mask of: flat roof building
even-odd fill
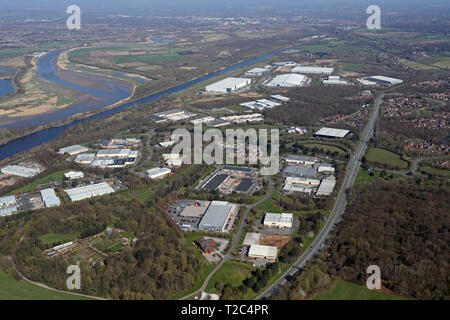
[[[6,196],[0,197],[0,206],[8,206],[15,205],[16,203],[16,199],[15,195],[9,195],[11,196]]]
[[[230,214],[236,211],[236,205],[223,201],[212,201],[199,224],[198,229],[204,231],[221,232],[225,232],[228,220]]]
[[[381,84],[394,85],[400,84],[403,83],[403,80],[389,77],[383,76],[373,76],[366,78],[369,81]]]
[[[256,77],[261,76],[265,74],[268,74],[270,70],[269,69],[261,68],[256,68],[249,70],[245,72],[245,76],[247,76]]]
[[[322,195],[326,196],[330,195],[333,191],[336,184],[336,180],[334,179],[323,179],[321,184],[316,193],[317,196],[321,196]]]
[[[270,99],[275,100],[275,101],[284,103],[290,101],[290,98],[280,95],[272,95],[271,94]]]
[[[308,167],[288,166],[283,169],[282,173],[287,176],[305,177],[310,178],[317,176],[317,172],[314,168]]]
[[[66,147],[59,150],[58,153],[63,154],[69,154],[70,156],[78,154],[85,152],[87,152],[89,149],[85,147],[78,145],[74,145],[72,146]]]
[[[254,244],[256,245],[251,245],[248,254],[249,258],[262,259],[270,260],[272,261],[276,260],[278,250],[277,247],[260,245]]]
[[[242,89],[251,84],[252,80],[248,78],[238,78],[231,77],[227,78],[207,86],[206,87],[206,92],[228,93],[230,93]]]
[[[42,199],[46,207],[56,207],[60,205],[60,200],[57,196],[54,190],[55,189],[49,188],[40,191]]]
[[[288,61],[284,62],[276,62],[272,63],[273,66],[278,67],[295,67],[297,63],[292,61]]]
[[[29,168],[24,166],[18,165],[11,165],[4,167],[1,169],[1,173],[8,175],[19,176],[19,177],[28,178],[32,177],[40,173],[41,170],[37,168]]]
[[[114,193],[115,191],[106,181],[101,183],[95,184],[74,188],[73,189],[65,190],[66,193],[72,202],[78,201],[90,198],[104,195]]]
[[[150,179],[155,179],[162,178],[166,176],[171,173],[171,170],[168,168],[162,168],[156,167],[158,168],[153,168],[146,171],[147,174]]]
[[[285,160],[285,162],[290,163],[302,164],[309,165],[313,165],[319,161],[319,159],[312,157],[303,156],[297,155],[288,155],[284,158]]]
[[[71,171],[64,173],[64,176],[69,179],[71,180],[84,178],[84,173],[80,171]]]
[[[242,193],[249,194],[253,192],[255,190],[256,186],[256,181],[255,179],[245,178],[241,180],[241,181],[234,191],[238,193]]]
[[[343,138],[351,131],[349,130],[323,127],[315,133],[315,136],[318,136],[332,138]]]
[[[270,81],[265,85],[268,87],[291,87],[302,86],[306,85],[308,79],[306,76],[298,74],[290,73],[292,74],[288,74],[278,75],[276,76]]]
[[[0,217],[4,217],[7,216],[12,215],[18,212],[18,210],[17,206],[13,206],[13,207],[0,208]]]
[[[294,73],[309,74],[313,74],[330,75],[333,73],[334,69],[334,68],[321,67],[311,66],[298,66],[292,69],[293,74]]]
[[[207,190],[211,191],[215,191],[218,188],[228,179],[229,175],[227,174],[216,174],[204,184],[203,185],[201,188]]]
[[[94,160],[95,156],[95,154],[91,153],[87,154],[88,153],[84,154],[80,154],[76,157],[74,161],[77,163],[85,164],[89,164]]]
[[[264,221],[264,226],[270,227],[285,228],[292,228],[293,222],[293,214],[289,213],[266,213]]]

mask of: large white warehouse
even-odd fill
[[[285,228],[292,228],[293,220],[293,214],[289,213],[280,213],[282,214],[274,213],[266,213],[266,215],[264,221],[264,226],[270,227]]]
[[[291,73],[289,74],[284,74],[275,76],[271,81],[267,83],[266,87],[290,87],[301,86],[305,85],[308,80],[306,76],[298,74]]]
[[[403,83],[403,80],[389,77],[381,76],[374,76],[366,78],[366,79],[372,82],[378,83],[380,84],[395,85]]]
[[[333,73],[334,69],[334,68],[321,67],[309,66],[299,66],[292,69],[293,74],[294,73],[309,74],[313,74],[330,75]]]
[[[60,200],[57,196],[54,190],[55,189],[49,188],[40,191],[42,199],[46,207],[56,207],[60,205]]]
[[[255,244],[251,245],[249,251],[248,256],[251,258],[272,260],[272,261],[276,260],[278,248],[277,247],[271,246],[267,246]]]
[[[20,176],[18,177],[28,178],[32,177],[40,173],[40,169],[34,168],[30,168],[18,165],[12,165],[4,167],[1,169],[1,173],[9,175]]]
[[[251,84],[252,80],[248,78],[236,78],[230,77],[217,82],[210,85],[206,86],[206,92],[228,93],[239,90]]]
[[[85,147],[78,145],[74,145],[72,146],[66,147],[59,150],[58,153],[63,154],[69,154],[70,156],[82,153],[88,151],[89,149]]]
[[[72,202],[87,199],[92,197],[101,196],[106,194],[110,194],[115,192],[113,188],[106,182],[102,182],[97,184],[89,185],[66,190],[65,191]]]

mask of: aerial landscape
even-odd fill
[[[270,304],[289,301],[289,308],[299,308],[310,300],[448,300],[450,296],[450,6],[447,0],[355,1],[334,0],[226,1],[95,1],[18,0],[3,6],[0,16],[0,300],[173,300],[178,315],[218,318],[224,314],[277,317]],[[213,300],[223,309],[200,309],[202,300]],[[240,302],[253,299],[251,307]],[[222,301],[233,301],[233,308]]]

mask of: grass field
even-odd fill
[[[317,143],[304,143],[300,145],[302,145],[312,149],[316,147],[320,150],[321,149],[322,149],[326,152],[328,151],[332,153],[333,152],[338,152],[338,154],[343,155],[347,154],[346,153],[346,151],[340,148],[335,146]]]
[[[87,298],[74,295],[56,292],[43,288],[34,285],[27,282],[23,280],[17,281],[8,277],[4,274],[0,272],[0,300],[90,300]]]
[[[240,286],[245,279],[250,276],[252,271],[256,269],[256,268],[249,264],[235,261],[227,261],[222,267],[211,279],[207,287],[207,292],[212,293],[217,293],[215,286],[218,281],[221,281],[225,284],[230,284],[234,287]],[[251,289],[248,290],[251,291]]]
[[[421,171],[425,172],[425,173],[434,175],[443,176],[448,176],[450,172],[449,170],[435,168],[433,167],[428,166],[421,168]]]
[[[76,234],[58,234],[48,233],[50,234],[43,235],[39,237],[38,238],[38,239],[47,244],[52,244],[58,242],[67,242],[75,239],[79,236]]]
[[[164,61],[170,61],[179,60],[185,58],[181,55],[177,54],[159,54],[157,55],[130,55],[114,56],[113,60],[115,64],[129,63],[133,62],[137,62],[150,63]]]
[[[400,159],[400,156],[396,154],[386,150],[378,148],[370,148],[366,156],[367,161],[369,161],[375,163],[387,165],[391,167],[395,167],[394,166],[398,169],[405,169],[408,167],[408,163],[405,161]]]
[[[380,174],[382,172],[374,169],[370,170],[370,171],[363,168],[360,168],[357,176],[355,182],[355,184],[367,183],[379,178],[383,179],[382,178]],[[384,179],[389,180],[386,178],[391,176],[391,173],[387,173]],[[393,177],[396,178],[402,177],[402,175],[397,174]],[[373,176],[372,176],[368,173],[373,172]]]
[[[336,285],[331,291],[324,293],[317,294],[312,300],[406,300],[407,298],[399,296],[391,295],[383,292],[371,290],[363,286],[358,285],[350,282],[344,281],[339,281]]]

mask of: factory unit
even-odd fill
[[[286,166],[282,171],[283,175],[288,176],[304,177],[308,178],[312,178],[317,176],[317,172],[315,168],[310,167],[290,166]]]
[[[256,77],[264,75],[269,73],[270,71],[269,69],[261,68],[255,68],[245,72],[245,76]]]
[[[4,217],[7,216],[12,215],[18,212],[18,210],[17,206],[13,206],[13,207],[0,208],[0,217]]]
[[[72,146],[66,147],[59,150],[58,153],[61,154],[68,154],[71,156],[86,152],[90,149],[87,148],[79,145],[74,145]]]
[[[42,199],[42,200],[47,208],[52,207],[56,207],[60,205],[61,204],[60,200],[57,196],[54,190],[55,189],[49,188],[48,189],[44,189],[40,191]]]
[[[376,84],[391,85],[403,84],[403,80],[389,77],[383,76],[371,76],[364,79]]]
[[[103,150],[99,150],[96,156],[99,158],[114,158],[112,157],[119,158],[126,158],[130,157],[130,153],[132,153],[132,150],[130,149],[101,149]]]
[[[303,75],[292,73],[288,74],[284,74],[275,76],[275,77],[265,85],[268,87],[293,87],[304,86],[308,84],[310,79],[307,77]]]
[[[106,182],[101,182],[103,183],[94,184],[75,188],[66,190],[65,191],[68,196],[72,202],[78,201],[90,198],[104,195],[113,193],[116,191]]]
[[[319,161],[319,159],[312,157],[303,156],[295,155],[287,155],[284,159],[286,163],[290,163],[307,165],[312,166]]]
[[[245,178],[241,180],[241,181],[235,189],[234,192],[246,194],[252,194],[255,189],[257,185],[255,179]]]
[[[196,124],[206,123],[211,122],[216,120],[215,118],[208,116],[206,117],[205,117],[197,119],[191,120],[190,122],[195,125]]]
[[[207,86],[206,87],[206,92],[219,93],[230,93],[242,89],[251,84],[252,80],[248,78],[238,78],[231,77],[227,78]]]
[[[249,250],[248,255],[249,258],[260,259],[264,259],[272,261],[275,261],[277,256],[278,248],[273,246],[267,246],[255,244],[251,245]]]
[[[335,172],[335,168],[332,164],[324,163],[319,163],[314,165],[314,169],[318,171],[316,172],[323,173],[327,173],[331,174]]]
[[[198,229],[202,231],[219,232],[225,232],[226,230],[228,220],[231,214],[237,212],[237,206],[228,202],[224,201],[212,201],[199,224]]]
[[[102,142],[101,147],[107,149],[111,149],[132,148],[136,148],[140,146],[141,140],[136,138],[128,138],[124,139],[114,138],[112,139],[106,140]]]
[[[277,67],[294,67],[298,64],[297,63],[292,61],[288,61],[286,62],[276,62],[272,63],[272,66]]]
[[[350,130],[348,130],[332,128],[323,127],[314,134],[315,136],[329,138],[344,138],[348,133],[349,135]]]
[[[329,76],[328,79],[323,80],[322,83],[324,85],[348,85],[349,83],[348,81],[340,79],[340,77],[338,76]]]
[[[84,178],[84,173],[80,171],[70,171],[66,173],[64,173],[65,178],[72,180]]]
[[[336,180],[331,178],[326,178],[328,179],[323,179],[321,184],[316,193],[316,196],[329,196],[333,191],[336,184]]]
[[[163,178],[167,176],[167,175],[171,173],[171,170],[168,168],[163,168],[158,167],[147,170],[146,172],[149,178],[153,180],[154,179]]]
[[[231,121],[237,123],[245,122],[248,121],[252,122],[253,121],[263,121],[263,115],[259,113],[251,113],[253,114],[238,115],[226,116],[219,118],[222,120],[227,121]]]
[[[299,177],[286,177],[285,181],[283,182],[286,184],[296,185],[300,185],[304,187],[308,187],[315,188],[319,186],[320,184],[320,180],[316,179]]]
[[[11,206],[16,204],[16,197],[13,195],[9,195],[11,196],[6,196],[0,197],[0,207],[7,206]]]
[[[179,159],[170,159],[166,161],[167,166],[172,167],[181,167],[183,163],[183,160]]]
[[[290,99],[290,98],[280,95],[271,95],[270,98],[271,99],[276,101],[277,102],[285,103],[291,100]]]
[[[226,172],[235,176],[245,177],[247,175],[251,175],[255,173],[257,169],[253,168],[242,167],[228,166],[224,166],[220,169],[224,172]]]
[[[293,73],[310,74],[326,75],[330,75],[333,73],[334,69],[334,68],[321,67],[311,66],[299,66],[292,69],[292,71]]]
[[[37,168],[31,168],[19,165],[11,165],[1,168],[1,173],[8,175],[18,176],[21,177],[25,178],[29,178],[33,177],[41,172],[41,170]]]
[[[293,222],[293,214],[289,213],[266,213],[264,221],[264,226],[268,227],[287,228],[292,228]]]
[[[229,177],[229,175],[227,174],[216,174],[211,178],[207,181],[207,182],[203,184],[201,188],[210,191],[214,191],[220,187]]]
[[[91,153],[87,154],[80,154],[75,158],[74,162],[82,164],[91,164],[91,163],[94,159],[95,158],[95,154]]]

